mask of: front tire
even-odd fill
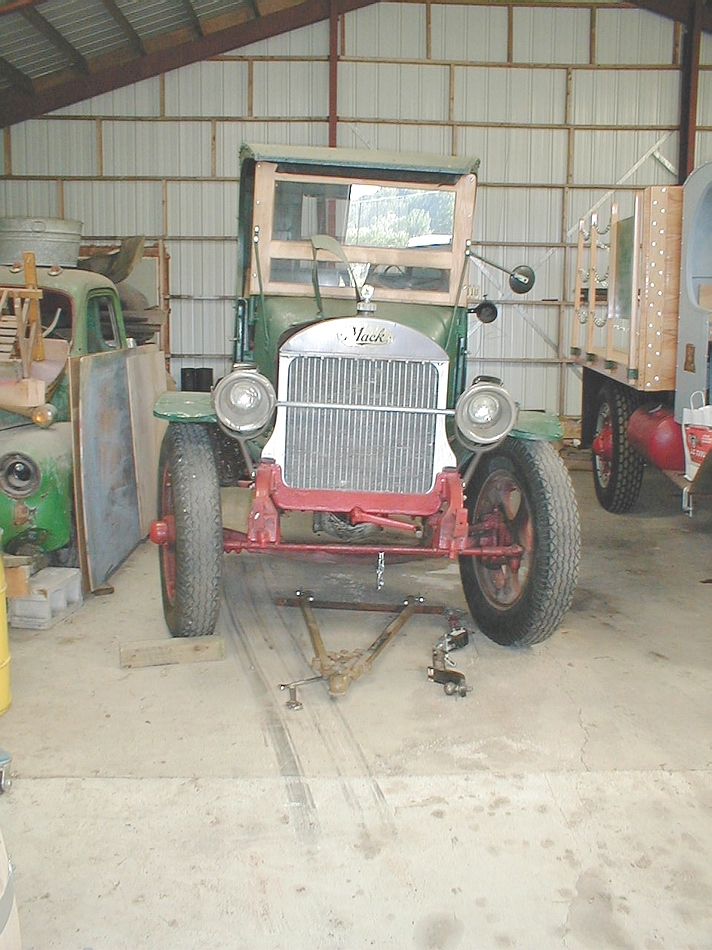
[[[168,539],[159,547],[159,557],[164,616],[171,635],[175,637],[192,637],[209,635],[214,632],[219,610],[223,547],[220,496],[217,472],[208,431],[201,424],[173,424],[168,425],[162,444],[159,463],[158,506],[159,519],[167,523]]]
[[[580,553],[580,531],[577,502],[569,475],[559,455],[549,442],[508,439],[483,457],[466,490],[472,541],[492,532],[486,525],[494,516],[501,521],[500,542],[520,545],[524,549],[519,566],[505,559],[485,559],[468,556],[460,557],[460,572],[464,591],[472,617],[485,635],[499,644],[524,646],[544,641],[556,630],[571,603],[578,576]]]
[[[612,513],[623,513],[629,511],[637,501],[641,488],[645,463],[644,459],[631,445],[627,437],[627,427],[631,416],[639,405],[634,391],[613,382],[605,382],[599,389],[596,402],[596,418],[593,445],[593,475],[595,492],[601,507]]]

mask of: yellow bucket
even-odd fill
[[[0,527],[0,715],[7,711],[11,704],[10,679],[10,659],[8,633],[7,618],[6,583],[2,555],[2,530]]]

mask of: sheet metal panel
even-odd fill
[[[471,321],[468,348],[468,353],[471,359],[551,359],[557,356],[556,347],[551,345],[551,340],[555,343],[558,339],[558,308],[531,307],[524,301],[520,303],[502,303],[500,310],[500,316],[496,322],[488,325],[482,324],[475,320]]]
[[[535,269],[536,283],[531,298],[537,300],[560,300],[563,286],[564,272],[564,248],[538,248],[509,246],[505,247],[483,245],[478,242],[477,233],[475,228],[476,251],[490,260],[511,270],[517,265],[525,263]],[[503,299],[511,300],[514,296],[509,288],[507,274],[477,259],[472,259],[468,284],[480,287],[482,293],[494,300]]]
[[[698,126],[712,126],[712,71],[701,71],[699,75],[697,117],[697,122]]]
[[[170,329],[171,352],[184,354],[189,361],[184,365],[202,365],[202,362],[195,363],[196,359],[202,359],[201,354],[224,354],[226,361],[230,356],[232,349],[231,339],[234,335],[234,303],[231,301],[171,300]]]
[[[602,130],[578,130],[574,132],[574,143],[573,182],[588,185],[603,185],[620,182],[628,185],[671,184],[671,173],[654,156],[651,150],[656,150],[675,166],[677,162],[678,134],[674,133],[667,134],[657,130],[633,131],[600,129]],[[636,165],[647,152],[652,153],[636,170]],[[665,141],[655,146],[663,136]]]
[[[134,29],[142,39],[163,33],[168,33],[183,27],[192,28],[192,20],[188,13],[184,4],[174,2],[174,0],[124,0],[120,5],[122,11]]]
[[[64,68],[69,64],[61,52],[57,49],[18,14],[2,17],[2,30],[0,30],[0,55],[17,68],[35,79]]]
[[[224,61],[214,62],[210,61],[190,65],[165,74],[165,114],[169,116],[191,117],[196,116],[239,116],[248,113],[248,66],[246,62]]]
[[[483,67],[456,67],[455,72],[453,116],[455,120],[471,122],[499,122],[529,124],[559,124],[565,121],[566,95],[566,71],[562,69],[491,68]]]
[[[480,174],[481,180],[494,184],[509,183],[520,183],[533,185],[553,183],[562,185],[566,183],[567,173],[568,132],[564,129],[488,128],[462,128],[458,130],[459,153],[481,156],[482,164]]]
[[[680,75],[678,71],[648,69],[644,70],[584,70],[574,70],[572,78],[571,114],[573,124],[600,125],[608,127],[619,125],[658,125],[676,126],[679,117]]]
[[[563,192],[559,190],[531,188],[523,195],[522,190],[492,187],[481,183],[478,189],[475,217],[475,230],[478,240],[508,242],[517,241],[555,244],[561,239]]]
[[[85,237],[121,237],[137,235],[159,236],[162,232],[162,190],[160,182],[128,182],[95,180],[91,181],[69,181],[64,184],[65,206],[65,215],[70,218],[76,218],[84,222],[83,233]]]
[[[144,81],[120,88],[112,91],[54,111],[52,116],[73,115],[96,116],[154,117],[160,115],[160,82],[158,76]]]
[[[589,62],[590,11],[586,9],[572,9],[558,8],[550,9],[513,7],[513,62],[520,62],[550,64],[580,64]]]
[[[698,166],[704,163],[712,160],[712,132],[706,131],[698,131],[696,138],[696,146],[695,159]]]
[[[449,97],[449,71],[445,66],[384,63],[365,63],[343,62],[339,64],[338,83],[338,114],[343,117],[436,121],[447,120]]]
[[[271,61],[267,63],[259,61],[254,63],[253,102],[253,111],[256,116],[272,116],[279,118],[294,116],[328,116],[329,104],[329,66],[327,62],[287,62]]]
[[[249,57],[296,56],[316,57],[329,55],[329,21],[323,21],[312,25],[304,27],[242,47],[235,51],[235,55]]]
[[[445,126],[422,125],[375,124],[364,122],[339,123],[337,131],[337,146],[347,148],[367,148],[379,150],[428,153],[432,155],[451,156],[452,130]]]
[[[23,216],[56,217],[59,212],[57,186],[55,182],[42,180],[38,181],[0,179],[0,216]]]
[[[505,7],[444,4],[432,4],[431,9],[431,55],[434,60],[475,62],[503,63],[507,61],[508,15]]]
[[[578,225],[581,218],[586,219],[587,227],[592,212],[597,212],[600,228],[606,229],[610,223],[612,205],[615,199],[619,206],[619,218],[624,218],[632,215],[634,210],[635,188],[626,189],[620,188],[615,189],[615,193],[610,189],[601,190],[597,189],[576,188],[571,190],[569,197],[566,227],[569,241],[575,245],[578,239]]]
[[[83,55],[90,59],[100,56],[111,50],[128,47],[128,42],[117,22],[112,18],[101,3],[89,2],[85,0],[62,0],[61,3],[44,3],[40,12],[50,24],[56,28],[63,37]]]
[[[295,122],[264,121],[236,122],[218,122],[216,136],[216,174],[222,177],[239,177],[239,152],[241,144],[246,141],[274,144],[321,146],[328,145],[328,123],[325,117],[323,121]]]
[[[467,370],[468,379],[473,379],[479,375],[492,375],[500,378],[507,389],[523,409],[543,410],[559,413],[559,381],[562,370],[560,366],[552,364],[546,365],[531,363],[501,363],[469,359]]]
[[[103,124],[103,149],[104,171],[106,175],[132,176],[209,177],[211,170],[211,123],[186,121],[124,122],[109,120]]]
[[[96,129],[94,123],[69,119],[58,121],[47,119],[35,119],[11,127],[10,132],[13,175],[53,175],[58,177],[76,175],[94,176],[98,174]]]
[[[598,9],[596,20],[596,62],[600,64],[672,64],[674,48],[674,20],[640,9]]]
[[[345,14],[344,19],[344,43],[343,56],[382,59],[426,59],[426,12],[424,4],[396,3],[382,2]]]
[[[215,236],[235,238],[237,233],[237,219],[239,182],[168,182],[167,190],[168,234],[172,236],[189,236],[204,237]]]
[[[229,233],[224,241],[167,241],[166,245],[170,258],[170,285],[171,293],[198,298],[203,297],[214,298],[221,295],[233,295],[235,291],[235,279],[237,263],[236,239]]]
[[[708,66],[712,65],[712,34],[703,32],[701,36],[700,59],[700,66]]]

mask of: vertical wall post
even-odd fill
[[[686,25],[682,50],[681,79],[679,155],[678,164],[678,183],[683,184],[694,168],[695,158],[696,119],[699,78],[699,70],[703,0],[693,0],[690,18]]]
[[[329,124],[328,143],[330,147],[336,147],[337,143],[337,87],[339,40],[338,30],[339,16],[337,4],[338,0],[330,0],[329,64]]]

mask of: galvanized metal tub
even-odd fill
[[[67,267],[76,266],[81,242],[82,221],[69,219],[17,217],[0,218],[0,264],[12,264],[22,260],[22,252],[33,251],[37,265],[49,266],[56,264]]]

